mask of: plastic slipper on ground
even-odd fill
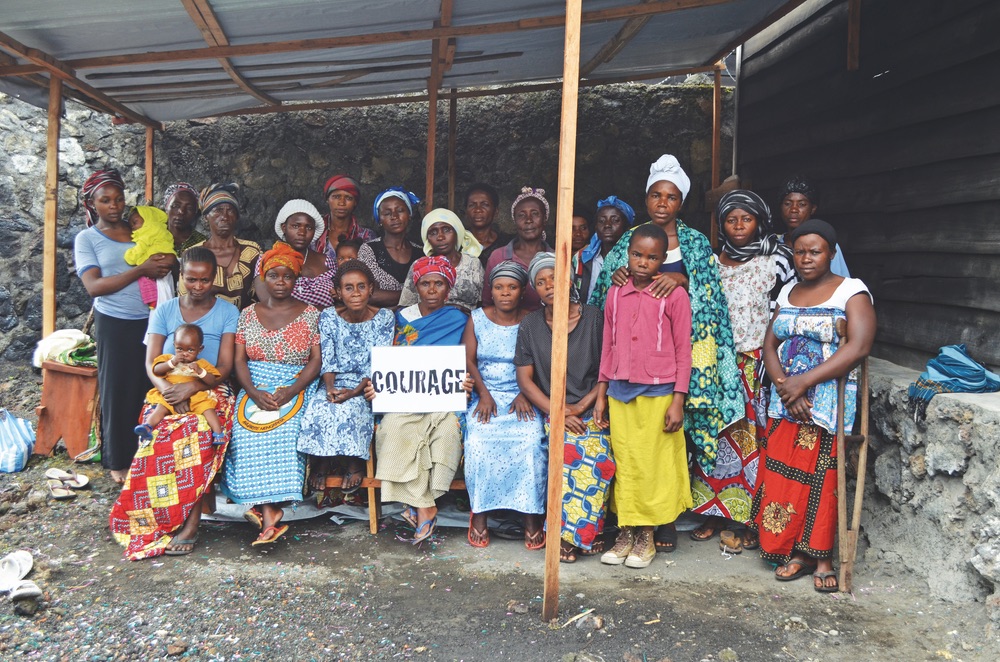
[[[280,526],[270,526],[264,529],[256,540],[252,542],[252,546],[259,546],[274,543],[289,530],[289,525],[282,525]]]
[[[545,529],[540,527],[539,529],[532,534],[526,531],[524,535],[524,544],[527,550],[531,551],[535,551],[543,549],[546,543],[545,536]]]
[[[816,566],[801,559],[793,558],[782,566],[787,568],[794,566],[799,568],[791,575],[779,575],[776,568],[775,574],[775,578],[779,581],[787,582],[796,580],[802,577],[812,574],[815,570]]]
[[[510,520],[503,520],[498,526],[493,529],[492,533],[499,538],[509,540],[520,540],[525,538],[525,529],[522,525]]]
[[[734,554],[740,554],[743,550],[743,543],[741,537],[731,530],[723,530],[720,534],[720,543],[719,541],[720,550],[727,553]]]
[[[418,517],[416,509],[409,507],[401,511],[400,515],[412,528],[416,529],[418,524],[417,516]]]
[[[814,581],[814,588],[817,592],[824,593],[833,593],[839,591],[839,584],[836,571],[831,571],[817,572],[819,571],[813,573],[813,579],[820,579],[820,585],[816,586]],[[833,586],[826,586],[826,580],[833,577],[834,581]]]
[[[361,487],[364,476],[364,471],[349,471],[343,475],[341,491],[345,495],[355,494]],[[347,485],[352,482],[354,477],[358,478],[357,483],[350,486]]]
[[[174,550],[166,547],[164,554],[168,556],[182,556],[191,554],[194,550],[194,545],[198,542],[198,537],[196,536],[191,539],[172,539],[169,545],[190,545],[193,547],[188,550]]]
[[[74,489],[81,489],[89,484],[89,477],[83,474],[79,474],[75,472],[70,472],[57,468],[50,468],[45,473],[46,479],[58,480],[62,482],[65,486]]]
[[[9,598],[11,602],[32,598],[37,598],[42,596],[42,592],[35,582],[28,580],[22,580],[15,585],[10,592]]]
[[[259,529],[263,529],[263,519],[260,511],[253,507],[244,512],[243,517],[249,522],[255,525]]]
[[[46,481],[48,489],[53,499],[58,500],[68,500],[73,499],[77,496],[74,492],[64,485],[62,481],[58,480],[50,479]]]
[[[23,550],[19,550],[6,555],[0,562],[0,593],[6,593],[13,589],[31,570],[33,566],[33,560],[32,555],[28,552]]]
[[[416,545],[431,537],[436,529],[437,523],[437,516],[420,524],[416,527],[415,534],[411,542]]]
[[[474,514],[470,513],[468,530],[467,535],[467,539],[470,545],[477,548],[485,548],[489,546],[490,542],[490,532],[488,526],[482,531],[476,530],[473,525]]]

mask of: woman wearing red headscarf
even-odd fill
[[[337,174],[328,179],[324,186],[324,196],[329,208],[329,213],[323,216],[324,230],[315,239],[312,248],[329,256],[329,260],[335,264],[337,246],[341,241],[355,239],[365,242],[375,239],[376,235],[373,231],[358,224],[354,213],[360,200],[360,188],[356,179],[344,174]]]

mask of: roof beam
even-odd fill
[[[652,15],[631,17],[614,37],[602,46],[598,53],[582,66],[580,72],[581,77],[585,77],[595,70],[598,66],[611,61],[625,46],[632,38],[636,36],[651,19]],[[652,0],[642,0],[642,2],[648,4]]]
[[[785,16],[808,0],[790,0],[759,22],[752,26],[729,42],[722,48],[708,59],[704,64],[708,66],[722,60],[738,46],[744,43]]]
[[[41,66],[52,76],[59,78],[67,85],[89,97],[108,111],[128,119],[156,129],[162,129],[162,124],[134,111],[76,77],[75,71],[64,63],[41,51],[26,46],[4,33],[0,33],[0,46],[19,57]]]
[[[210,5],[208,0],[181,0],[190,17],[202,34],[208,46],[223,47],[229,46],[229,42]],[[268,105],[276,106],[282,104],[278,100],[264,93],[247,80],[235,67],[228,58],[220,57],[217,61],[234,82],[247,93]]]
[[[313,39],[211,47],[205,48],[128,54],[87,58],[68,61],[68,65],[76,69],[85,69],[212,59],[316,50],[325,50],[346,47],[414,42],[455,37],[485,35],[537,29],[563,28],[565,20],[565,14],[491,23],[430,28]],[[640,16],[660,14],[726,4],[735,0],[657,0],[652,2],[584,12],[583,23],[590,23],[624,19]],[[720,59],[716,56],[711,62]]]

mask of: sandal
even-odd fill
[[[469,525],[467,534],[467,538],[470,545],[477,548],[485,548],[489,546],[490,542],[490,532],[488,526],[482,531],[476,530],[473,525],[473,520],[474,514],[470,512]]]
[[[814,590],[821,593],[833,593],[839,591],[839,583],[836,571],[826,571],[822,572],[814,572],[812,576],[814,579],[820,579],[820,583],[817,587],[814,580]],[[827,586],[826,580],[833,577],[835,583],[831,586]]]
[[[675,552],[678,538],[676,527],[672,522],[671,524],[658,526],[655,531],[654,536],[654,543],[656,550],[668,553]]]
[[[272,525],[262,530],[258,538],[251,543],[253,547],[274,543],[289,530],[289,525],[274,526]]]
[[[723,530],[720,534],[719,546],[721,551],[732,554],[740,554],[743,550],[743,543],[741,537],[731,530]]]
[[[689,536],[692,540],[701,542],[710,540],[714,537],[717,529],[711,524],[706,523],[689,532]]]
[[[46,481],[48,489],[53,499],[58,500],[70,500],[76,498],[77,495],[71,490],[63,484],[61,480],[50,479]]]
[[[573,545],[565,541],[560,541],[559,557],[560,563],[565,563],[569,564],[577,562],[576,547]]]
[[[361,487],[364,476],[364,472],[359,470],[357,471],[349,471],[343,475],[341,486],[341,492],[345,495],[349,495],[358,491]],[[354,476],[358,477],[356,483],[351,484],[352,480]]]
[[[775,569],[775,578],[779,581],[785,582],[792,581],[813,573],[816,569],[816,565],[807,563],[804,559],[794,558]],[[783,575],[777,573],[782,567],[789,568],[793,566],[799,567],[797,571],[790,575]]]
[[[408,507],[402,511],[401,516],[415,531],[418,525],[418,515],[416,509],[412,507]]]
[[[252,507],[243,513],[243,517],[249,522],[255,525],[259,530],[263,530],[263,517],[260,511],[256,507]]]
[[[81,489],[89,484],[89,477],[83,474],[79,474],[74,471],[67,471],[56,468],[50,468],[45,473],[46,478],[61,481],[67,487],[74,489]]]
[[[414,536],[410,544],[416,545],[426,540],[432,536],[436,528],[437,522],[437,518],[435,515],[431,520],[427,520],[416,527]]]
[[[747,550],[757,550],[760,546],[760,538],[756,531],[752,529],[746,529],[744,532],[742,537],[743,541],[743,548]]]
[[[493,534],[500,538],[510,540],[520,540],[525,538],[526,534],[526,530],[521,524],[508,520],[504,520],[493,530]]]
[[[191,554],[194,550],[194,546],[197,542],[198,538],[196,535],[193,539],[172,539],[167,548],[165,549],[164,554],[168,556],[182,556]],[[190,545],[193,547],[188,550],[179,550],[169,549],[173,545]]]
[[[606,548],[605,538],[603,536],[595,537],[590,549],[580,548],[578,553],[582,556],[591,556],[603,554]]]
[[[527,550],[532,551],[537,551],[543,549],[546,543],[545,536],[545,531],[543,527],[541,527],[533,533],[529,533],[526,529],[524,535],[524,544]]]

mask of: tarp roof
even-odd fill
[[[278,111],[285,105],[306,102],[361,104],[419,99],[430,88],[458,90],[560,80],[562,73],[565,2],[555,0],[160,0],[5,0],[0,11],[0,90],[40,106],[47,105],[47,77],[53,73],[64,79],[68,94],[94,106],[135,121],[158,122],[236,112]],[[590,0],[583,2],[581,77],[589,84],[658,78],[672,73],[710,66],[741,42],[801,3],[784,0]]]

